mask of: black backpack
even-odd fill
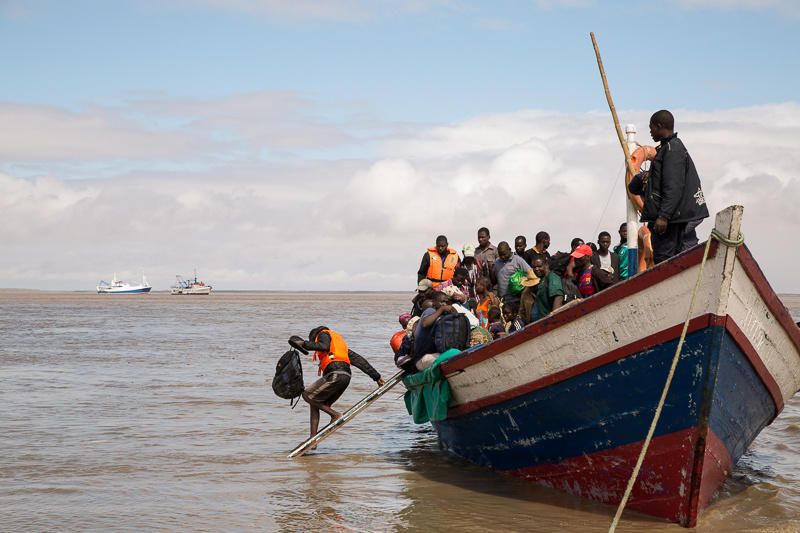
[[[569,263],[571,256],[569,253],[563,252],[558,252],[550,258],[549,265],[549,271],[556,273],[559,277],[563,278],[566,272],[567,267]]]
[[[576,284],[570,279],[562,279],[562,287],[564,292],[563,303],[567,303],[574,300],[580,299],[581,297],[579,290]]]
[[[272,388],[276,395],[282,398],[290,400],[290,404],[293,408],[296,402],[292,405],[293,400],[300,397],[304,389],[302,366],[299,353],[296,349],[291,349],[281,356],[277,364],[275,375],[272,382]]]
[[[471,327],[468,319],[465,315],[458,313],[449,313],[443,315],[437,320],[433,334],[434,342],[437,351],[441,353],[453,348],[463,350],[468,346]]]

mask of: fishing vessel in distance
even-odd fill
[[[124,294],[147,293],[151,292],[151,287],[147,281],[146,277],[143,274],[141,284],[135,285],[118,280],[115,272],[114,274],[111,283],[101,280],[96,288],[98,294]]]
[[[206,284],[202,281],[198,281],[195,269],[193,279],[186,280],[179,275],[176,275],[177,284],[171,288],[170,295],[210,295],[212,288],[212,286]]]

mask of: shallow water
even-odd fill
[[[397,328],[396,315],[407,308],[408,294],[352,294],[218,293],[208,297],[174,297],[162,294],[132,296],[0,291],[0,530],[116,530],[409,531],[606,531],[615,510],[475,467],[440,453],[430,425],[415,426],[405,412],[399,391],[389,393],[307,457],[288,461],[285,454],[308,435],[308,411],[302,404],[294,410],[273,395],[268,382],[291,334],[304,335],[321,322],[342,331],[353,349],[366,356],[386,377],[394,372],[387,339]],[[701,514],[698,531],[800,531],[800,398],[796,397],[772,425],[763,431],[724,486],[717,502]],[[627,512],[619,531],[681,531],[679,527]],[[372,382],[358,370],[338,406],[348,406],[372,389]],[[800,314],[800,298],[785,299]],[[307,380],[316,374],[308,363]]]

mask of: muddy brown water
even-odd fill
[[[306,457],[290,461],[285,454],[306,437],[309,413],[302,403],[294,410],[273,395],[269,384],[277,357],[287,348],[286,339],[323,323],[342,331],[351,345],[387,376],[394,372],[387,340],[397,328],[396,317],[409,306],[407,294],[353,294],[220,293],[207,297],[175,297],[164,294],[126,296],[67,293],[0,291],[0,531],[234,530],[287,531],[606,531],[615,509],[533,485],[468,464],[440,452],[430,425],[413,425],[397,392],[391,392]],[[800,531],[800,398],[796,397],[742,458],[714,504],[701,514],[697,531]],[[679,527],[627,511],[619,531],[682,531]],[[339,406],[351,405],[372,388],[371,380],[357,371]],[[800,296],[784,297],[795,315],[800,315]],[[309,361],[305,367],[308,380],[315,374]]]

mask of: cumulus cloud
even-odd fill
[[[116,178],[73,180],[54,172],[32,179],[6,171],[0,178],[0,286],[87,289],[113,272],[134,279],[144,270],[157,288],[167,288],[175,275],[197,267],[204,278],[221,289],[284,289],[401,290],[413,287],[420,258],[437,234],[445,233],[455,248],[474,241],[477,227],[490,226],[495,242],[548,229],[555,249],[566,249],[572,236],[594,239],[600,229],[614,232],[625,215],[621,153],[607,113],[560,113],[527,109],[514,113],[480,115],[460,122],[406,129],[403,134],[374,140],[368,156],[353,160],[321,160],[309,157],[300,162],[250,160],[218,162],[215,167],[193,172],[136,171]],[[800,261],[800,254],[785,245],[786,237],[800,232],[800,153],[793,149],[800,141],[800,105],[786,104],[705,112],[676,110],[677,129],[697,163],[712,212],[734,203],[745,205],[745,238],[773,284],[779,291],[800,292],[794,273],[784,265]],[[645,129],[649,111],[621,112],[622,120],[640,125],[640,142],[650,142]],[[210,112],[194,124],[213,124],[217,112]],[[195,109],[179,109],[180,116],[199,115]],[[712,223],[706,221],[698,231],[706,236]]]
[[[110,110],[94,109],[74,112],[43,105],[0,104],[0,121],[4,126],[0,131],[0,157],[6,160],[86,160],[110,158],[129,158],[180,157],[207,149],[210,144],[219,145],[190,131],[181,131],[170,128],[152,128],[137,123]]]
[[[261,157],[266,153],[286,155],[307,149],[324,149],[352,143],[355,138],[339,124],[320,118],[319,110],[307,99],[295,93],[280,91],[264,91],[239,94],[214,100],[191,100],[164,96],[132,99],[115,106],[93,106],[85,109],[67,110],[53,106],[0,103],[0,157],[8,163],[27,165],[37,162],[67,161],[71,162],[166,160],[176,162],[202,162],[206,164],[217,158],[228,160]]]
[[[361,22],[399,14],[407,15],[421,13],[434,8],[453,4],[452,0],[298,0],[287,1],[283,0],[184,0],[184,2],[211,8],[242,12],[272,18],[291,20],[328,20],[342,22]]]
[[[800,15],[800,5],[794,0],[679,0],[678,4],[682,7],[692,9],[697,8],[734,10],[738,9],[755,10],[774,10],[786,14],[794,16]]]
[[[297,22],[304,21],[321,21],[363,23],[399,16],[417,15],[444,9],[470,14],[477,13],[480,3],[466,1],[456,2],[452,0],[306,0],[183,0],[183,3],[208,8],[260,16],[270,21],[277,20]],[[760,11],[769,10],[793,16],[800,16],[800,5],[794,0],[678,0],[676,6],[686,9],[744,10]],[[541,10],[596,8],[601,3],[596,0],[529,0],[530,5]],[[495,31],[503,31],[516,27],[512,21],[494,17],[479,20],[482,26]]]
[[[139,100],[134,103],[134,108],[163,116],[172,117],[186,122],[188,127],[205,131],[223,131],[253,147],[263,146],[275,150],[289,150],[298,148],[335,146],[351,142],[353,138],[337,125],[319,118],[316,107],[312,102],[296,93],[287,91],[262,91],[239,94],[212,100],[192,100],[173,98],[164,98],[153,100]]]

